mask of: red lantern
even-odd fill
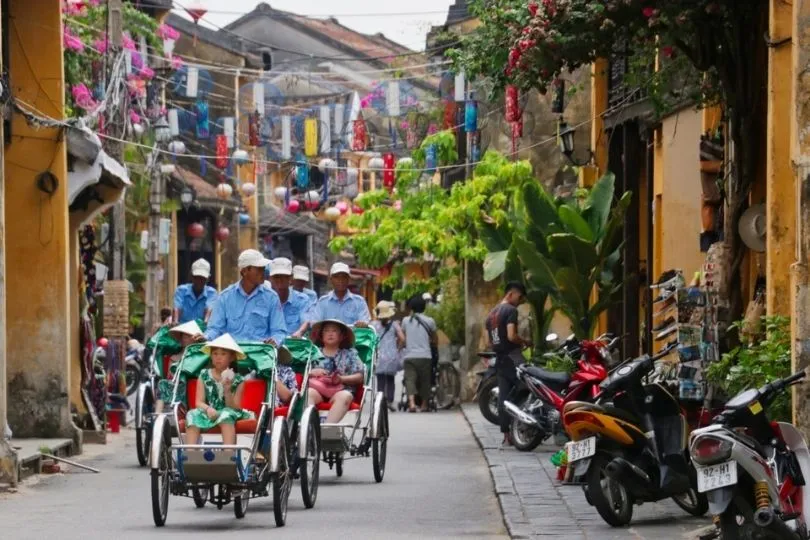
[[[108,339],[104,337],[100,337],[97,341],[97,346],[100,348],[106,348],[108,345]]]
[[[505,114],[507,122],[515,122],[519,120],[521,116],[521,112],[519,106],[519,95],[518,88],[513,85],[506,86],[505,95]]]
[[[291,213],[297,213],[300,209],[300,204],[298,200],[294,199],[290,200],[287,206],[287,211]]]
[[[357,151],[364,151],[366,148],[367,131],[365,122],[361,117],[353,121],[353,129],[352,150]]]
[[[191,238],[195,238],[195,239],[203,237],[205,233],[205,229],[203,225],[197,221],[193,223],[189,224],[186,230],[186,234]]]
[[[383,155],[384,170],[383,171],[383,186],[390,190],[394,187],[395,181],[394,166],[395,168],[395,157],[393,153],[387,153]]]
[[[261,117],[259,112],[254,112],[249,114],[249,145],[256,147],[260,145],[260,127]]]
[[[228,161],[228,157],[227,138],[225,135],[217,135],[215,142],[215,151],[216,153],[215,166],[220,169],[223,169],[227,168]]]
[[[452,101],[445,103],[444,117],[443,120],[443,129],[448,129],[455,128],[456,114],[456,103]]]
[[[228,227],[224,226],[219,226],[215,233],[215,237],[218,241],[223,242],[228,239],[230,235],[230,231]]]

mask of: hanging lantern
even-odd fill
[[[340,201],[336,203],[335,207],[341,215],[345,215],[348,211],[349,207],[347,203],[343,201]]]
[[[306,193],[305,198],[305,208],[310,210],[317,209],[320,203],[320,193],[316,190],[311,190]]]
[[[317,119],[313,118],[306,118],[304,124],[304,147],[305,155],[309,157],[313,157],[317,155],[318,151],[318,144]]]
[[[383,157],[384,166],[383,175],[383,185],[390,190],[394,187],[395,181],[394,169],[395,163],[395,157],[393,153],[386,153]]]
[[[207,103],[201,99],[195,103],[196,125],[196,135],[198,139],[207,139],[210,137],[209,122],[209,107]]]
[[[309,166],[302,156],[296,165],[295,180],[296,184],[299,189],[306,189],[309,185]]]
[[[229,228],[223,225],[218,227],[215,233],[215,237],[218,241],[223,242],[227,240],[230,236],[230,232]]]
[[[220,199],[225,200],[229,199],[233,193],[233,189],[229,184],[225,182],[221,182],[216,189],[217,195]]]
[[[274,194],[277,199],[282,200],[286,198],[287,194],[287,188],[283,186],[279,186],[274,189]]]
[[[194,223],[189,224],[186,230],[187,236],[194,239],[202,238],[205,234],[205,228],[201,223],[197,222],[192,222]]]
[[[334,171],[337,166],[337,164],[334,159],[328,158],[324,158],[319,161],[318,166],[319,169],[322,173],[327,174]]]
[[[428,173],[432,173],[435,172],[437,165],[437,146],[434,144],[429,144],[425,150],[425,167]]]
[[[215,150],[216,154],[215,165],[218,169],[225,169],[228,164],[228,154],[227,139],[226,135],[217,135],[215,142]]]
[[[298,200],[294,199],[290,200],[286,207],[286,210],[291,213],[295,213],[299,212],[300,208],[300,204]]]
[[[358,187],[356,183],[348,183],[343,192],[344,195],[351,200],[354,200],[358,195]]]
[[[241,191],[244,197],[250,197],[254,195],[256,191],[256,185],[251,182],[244,182],[241,187]]]
[[[207,9],[203,7],[201,3],[197,2],[188,7],[184,8],[187,12],[192,18],[196,27],[199,20],[207,13]],[[193,40],[193,45],[196,49],[197,39],[197,32],[195,30]]]
[[[260,138],[261,116],[258,112],[253,112],[248,115],[248,126],[249,144],[254,147],[260,146]]]
[[[361,117],[353,121],[352,151],[363,151],[366,149],[367,135],[367,131],[365,122]]]
[[[443,129],[455,129],[456,123],[456,103],[452,101],[445,103],[445,107],[443,119]]]
[[[520,119],[521,113],[519,103],[519,92],[517,87],[513,85],[506,86],[505,95],[505,117],[508,122],[515,122]]]
[[[232,159],[234,163],[238,166],[244,165],[249,162],[250,157],[249,153],[245,150],[241,149],[237,149],[232,155]]]
[[[333,206],[328,208],[324,212],[324,216],[326,220],[331,222],[335,222],[341,217],[342,213],[339,209]]]
[[[413,166],[413,159],[409,157],[401,157],[397,162],[397,167],[409,168]]]
[[[380,171],[384,168],[385,164],[383,158],[379,156],[376,156],[371,158],[368,162],[368,169],[374,171]]]
[[[476,100],[468,100],[465,104],[465,114],[464,118],[465,132],[470,133],[477,131],[478,111],[478,106]]]
[[[248,224],[250,221],[250,215],[247,213],[243,212],[238,215],[239,224],[243,226]]]
[[[481,146],[480,142],[481,136],[481,131],[476,131],[472,133],[470,155],[471,153],[471,162],[476,163],[480,162],[481,158]]]
[[[359,176],[359,169],[352,167],[346,170],[346,184],[356,184]]]
[[[168,144],[168,149],[170,153],[177,155],[185,153],[186,148],[184,143],[182,141],[174,140]]]
[[[358,205],[354,205],[352,208],[352,214],[358,215],[362,215],[364,212],[363,208]]]

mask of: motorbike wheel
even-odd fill
[[[692,487],[687,492],[671,498],[679,507],[692,516],[699,517],[705,515],[709,507],[706,495],[698,492],[696,488],[697,484],[697,473],[693,466],[690,465],[689,470],[690,484]]]
[[[735,496],[732,501],[726,509],[719,517],[719,525],[722,540],[741,540],[749,538],[752,531],[753,523],[753,512],[752,508],[744,498],[740,496]]]
[[[634,502],[632,496],[624,485],[607,477],[605,473],[605,469],[608,463],[608,457],[602,454],[596,454],[592,460],[587,473],[587,479],[588,493],[593,504],[604,521],[614,527],[622,527],[628,524],[632,520]]]
[[[480,411],[486,420],[495,425],[500,425],[498,410],[498,394],[495,390],[497,389],[497,377],[492,377],[482,382],[478,392],[478,403]]]
[[[130,396],[134,394],[140,384],[141,375],[139,366],[135,363],[128,363],[125,367],[125,375],[127,396]]]
[[[526,452],[534,450],[538,446],[546,439],[548,435],[546,431],[536,426],[527,425],[513,417],[510,424],[510,433],[513,444],[517,450]],[[515,403],[523,410],[532,398],[524,393]]]

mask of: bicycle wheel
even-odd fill
[[[435,400],[437,409],[444,410],[453,407],[456,403],[460,393],[460,376],[455,367],[449,363],[441,363],[438,368],[437,387]]]

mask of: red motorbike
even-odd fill
[[[579,357],[573,373],[549,371],[532,365],[526,364],[516,367],[518,376],[521,383],[511,397],[505,401],[504,408],[511,417],[510,434],[515,448],[522,451],[531,451],[551,436],[562,432],[561,415],[564,405],[572,401],[593,401],[600,392],[600,384],[607,376],[612,360],[611,353],[621,338],[605,334],[594,340],[583,340],[576,351]],[[556,336],[551,335],[546,340],[556,340]]]

